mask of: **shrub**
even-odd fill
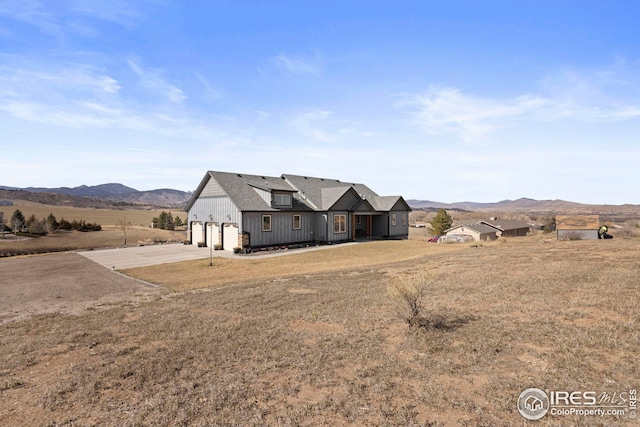
[[[617,229],[617,234],[622,238],[631,238],[636,236],[637,234],[635,230],[629,227],[624,227],[618,230]]]
[[[96,231],[101,231],[101,225],[94,222],[95,223],[88,223],[87,224],[85,220],[81,220],[79,221],[73,220],[70,225],[71,225],[71,228],[77,231],[83,232]]]
[[[424,322],[426,311],[425,303],[433,283],[432,277],[426,273],[421,273],[410,277],[405,276],[394,278],[388,286],[388,296],[396,315],[407,323],[410,329],[421,326]]]
[[[561,240],[570,240],[568,241],[582,240],[583,236],[581,232],[577,231],[570,231],[563,233],[561,236]]]

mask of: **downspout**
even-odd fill
[[[328,243],[329,241],[329,224],[330,220],[329,216],[329,212],[327,210],[326,232],[325,237],[325,238]]]

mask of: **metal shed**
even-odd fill
[[[599,215],[591,214],[593,215],[556,215],[556,228],[558,240],[587,240],[598,239],[598,230],[600,227],[600,219]]]

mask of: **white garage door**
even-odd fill
[[[217,223],[206,223],[206,243],[207,247],[213,247],[219,244],[219,227]]]
[[[192,236],[191,241],[192,241],[192,245],[198,245],[198,243],[203,241],[203,228],[202,223],[198,222],[193,222],[191,225],[192,232]]]
[[[225,224],[223,231],[223,249],[231,251],[238,246],[238,226],[235,224]]]

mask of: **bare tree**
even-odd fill
[[[124,236],[124,245],[126,248],[127,244],[127,231],[131,228],[131,224],[132,225],[130,221],[127,221],[126,217],[122,217],[124,218],[119,219],[117,224],[115,225],[116,229],[117,229],[123,232]]]

